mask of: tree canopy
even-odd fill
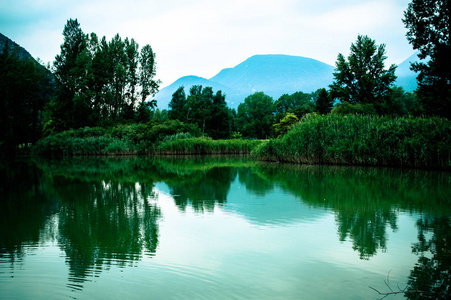
[[[350,48],[351,52],[347,59],[340,53],[337,59],[335,72],[333,73],[334,81],[330,87],[332,97],[353,104],[372,104],[377,108],[385,101],[389,98],[391,88],[397,77],[395,76],[396,65],[392,65],[387,69],[385,69],[384,62],[386,58],[385,53],[385,44],[377,46],[375,41],[367,36],[358,35],[356,42],[352,44]]]
[[[58,96],[52,104],[52,117],[48,126],[50,131],[54,130],[59,131],[64,129],[98,125],[125,120],[144,121],[149,114],[148,109],[156,105],[152,102],[147,104],[147,98],[158,91],[160,81],[154,79],[156,72],[155,55],[150,45],[145,45],[139,52],[139,46],[134,39],[127,38],[123,40],[118,34],[108,42],[104,36],[100,41],[96,34],[84,34],[77,20],[69,19],[63,30],[64,41],[61,47],[61,53],[55,57],[54,71],[59,87]]]
[[[406,35],[408,40],[412,45],[414,49],[418,51],[418,57],[423,61],[412,63],[411,69],[418,73],[418,88],[417,92],[421,100],[424,109],[427,114],[436,115],[451,118],[451,61],[450,30],[450,21],[451,1],[447,0],[412,0],[404,14],[403,22],[408,30]]]
[[[273,124],[274,116],[274,102],[273,98],[261,92],[257,92],[245,98],[244,103],[242,103],[238,106],[237,121],[237,128],[244,136],[254,138],[267,138],[271,132],[271,125]]]
[[[177,119],[184,122],[195,124],[200,128],[202,132],[216,139],[229,137],[231,133],[232,117],[233,117],[228,108],[225,99],[225,95],[220,91],[214,93],[212,87],[203,87],[200,85],[193,85],[187,98],[185,95],[184,87],[182,86],[175,91],[169,104],[169,118],[174,120]]]

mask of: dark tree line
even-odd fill
[[[52,74],[37,62],[30,57],[21,57],[17,46],[6,41],[0,54],[0,148],[10,149],[20,144],[33,143],[42,137],[43,116],[45,106],[52,94]]]
[[[100,40],[95,33],[89,34],[84,34],[77,20],[70,19],[65,26],[63,33],[64,41],[61,47],[61,53],[56,56],[54,64],[54,72],[58,85],[58,94],[50,107],[51,117],[45,128],[50,132],[79,127],[105,125],[123,121],[146,122],[150,120],[150,109],[156,105],[154,102],[147,102],[147,98],[157,92],[160,82],[154,79],[156,72],[155,55],[150,45],[145,45],[139,52],[139,47],[134,39],[122,39],[118,34],[109,41],[104,37]]]
[[[325,114],[330,112],[332,108],[332,99],[326,89],[320,89],[313,93],[297,92],[291,95],[284,94],[277,101],[260,91],[246,97],[236,111],[227,107],[224,94],[220,91],[214,93],[211,87],[192,86],[187,97],[183,85],[175,91],[169,104],[168,117],[173,120],[179,120],[186,123],[196,124],[203,133],[215,138],[229,138],[236,132],[247,138],[266,138],[278,134],[273,127],[280,122],[288,114],[295,114],[297,119],[308,113],[315,112]]]

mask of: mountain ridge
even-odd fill
[[[282,94],[290,94],[300,91],[309,93],[321,88],[327,88],[333,81],[333,73],[335,67],[312,58],[279,54],[258,54],[250,57],[234,67],[222,69],[214,76],[209,79],[192,75],[181,77],[154,95],[159,109],[167,109],[173,93],[181,86],[185,86],[185,94],[189,95],[189,89],[193,85],[211,86],[215,92],[221,90],[226,96],[226,101],[230,108],[237,108],[239,104],[243,102],[246,97],[256,92],[263,92],[277,100]],[[417,61],[418,57],[414,54],[401,63],[396,70],[398,78],[395,84],[402,87],[410,93],[416,89],[416,74],[410,70],[410,62]]]
[[[236,108],[247,96],[256,92],[263,92],[276,99],[286,93],[290,94],[301,90],[305,92],[312,92],[319,88],[324,87],[330,84],[333,78],[332,74],[334,67],[314,59],[300,56],[294,56],[278,54],[267,54],[265,55],[254,55],[232,68],[225,68],[209,79],[196,76],[198,81],[193,81],[193,76],[185,76],[178,79],[170,85],[164,88],[154,96],[160,109],[166,109],[172,97],[172,95],[182,84],[185,88],[185,92],[188,96],[190,87],[195,84],[205,86],[212,86],[214,91],[216,86],[223,86],[222,92],[226,94],[226,100],[231,108]]]

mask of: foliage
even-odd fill
[[[322,89],[318,89],[314,94],[313,92],[313,97],[315,105],[315,111],[322,115],[330,113],[333,107],[333,100],[329,93],[325,88],[320,88]]]
[[[275,108],[275,118],[277,123],[288,113],[293,113],[299,118],[306,114],[314,111],[314,105],[312,101],[312,95],[306,93],[300,92],[296,92],[291,95],[285,94],[280,97],[274,104]]]
[[[262,142],[258,140],[233,139],[227,140],[214,140],[208,137],[203,137],[187,138],[184,137],[180,138],[171,138],[160,143],[155,149],[156,153],[165,154],[249,154],[256,146]]]
[[[351,52],[347,59],[340,53],[337,58],[336,69],[334,73],[334,81],[330,87],[332,97],[338,99],[343,102],[348,102],[352,104],[373,104],[377,111],[381,114],[380,105],[388,100],[392,84],[396,79],[395,71],[397,66],[391,65],[387,71],[384,67],[385,53],[385,44],[377,46],[375,41],[367,36],[358,35],[356,42],[351,45]]]
[[[435,118],[399,118],[353,115],[342,115],[332,114],[322,116],[311,114],[301,119],[286,135],[279,139],[273,140],[259,146],[253,152],[254,156],[263,159],[301,163],[349,164],[358,165],[445,168],[451,168],[451,122],[445,119]]]
[[[242,134],[240,132],[234,131],[233,133],[232,131],[231,138],[234,139],[240,139],[242,138]]]
[[[184,121],[186,117],[186,97],[184,89],[184,86],[180,86],[173,94],[170,102],[168,105],[169,108],[168,113],[169,118],[174,120],[178,119],[179,120]]]
[[[237,120],[237,128],[245,137],[256,138],[266,138],[269,136],[271,129],[271,125],[273,124],[274,104],[273,98],[261,92],[257,92],[247,97],[238,107]]]
[[[299,121],[298,117],[295,114],[291,113],[287,113],[283,119],[278,123],[274,124],[273,126],[275,133],[277,136],[285,134],[289,129],[292,126]]]
[[[422,61],[413,63],[411,67],[414,71],[419,73],[417,78],[418,82],[418,88],[417,92],[420,99],[427,114],[440,116],[451,118],[451,67],[450,20],[451,5],[449,0],[412,0],[404,14],[403,22],[408,31],[406,35],[408,40],[412,45],[414,49],[419,51],[418,56]]]
[[[214,95],[212,87],[203,87],[200,85],[195,85],[190,88],[190,93],[187,98],[185,96],[184,87],[182,86],[177,89],[172,96],[172,100],[169,104],[169,118],[174,120],[177,119],[186,122],[196,124],[200,128],[202,132],[216,139],[221,138],[226,138],[230,136],[232,123],[232,117],[225,101],[225,95],[222,94],[222,91],[218,91]]]
[[[382,109],[384,112],[384,114],[388,114],[401,116],[405,115],[420,116],[424,113],[420,102],[415,93],[407,92],[406,93],[402,87],[394,87],[391,91],[390,95],[389,104],[388,106],[383,106]]]
[[[0,53],[0,147],[13,148],[20,144],[34,143],[40,138],[43,126],[43,113],[45,106],[53,92],[52,79],[50,72],[31,58],[20,58],[18,53],[19,49],[13,45],[9,45],[7,41]]]
[[[84,34],[77,20],[70,19],[65,26],[63,33],[64,41],[61,47],[61,53],[55,57],[54,70],[60,92],[50,107],[51,115],[50,121],[65,127],[60,128],[52,128],[53,132],[69,128],[77,128],[87,126],[95,126],[127,120],[142,122],[149,121],[150,109],[155,106],[154,102],[147,102],[147,97],[158,92],[159,81],[154,79],[156,72],[155,56],[150,45],[145,45],[139,53],[139,47],[134,39],[123,39],[117,34],[109,43],[104,36],[99,42],[96,34]]]
[[[351,104],[348,102],[344,102],[336,105],[331,112],[333,114],[343,115],[350,114],[373,115],[376,115],[376,111],[373,104]]]
[[[171,120],[161,124],[144,124],[118,125],[109,128],[95,127],[92,128],[88,127],[68,130],[60,133],[48,136],[38,141],[33,150],[35,154],[42,155],[116,155],[141,154],[151,153],[156,145],[169,136],[180,134],[185,134],[190,137],[195,137],[200,134],[199,130],[194,124],[186,124],[176,120]]]

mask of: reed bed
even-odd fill
[[[251,154],[259,159],[310,164],[335,164],[358,165],[440,168],[451,169],[451,121],[439,118],[401,118],[355,115],[347,115],[343,116],[331,114],[323,116],[315,114],[309,114],[303,118],[282,137],[259,145]]]
[[[263,141],[258,140],[231,139],[229,140],[214,140],[208,137],[191,137],[187,138],[169,139],[165,140],[155,147],[154,152],[158,154],[172,154],[176,155],[197,154],[248,154]]]

